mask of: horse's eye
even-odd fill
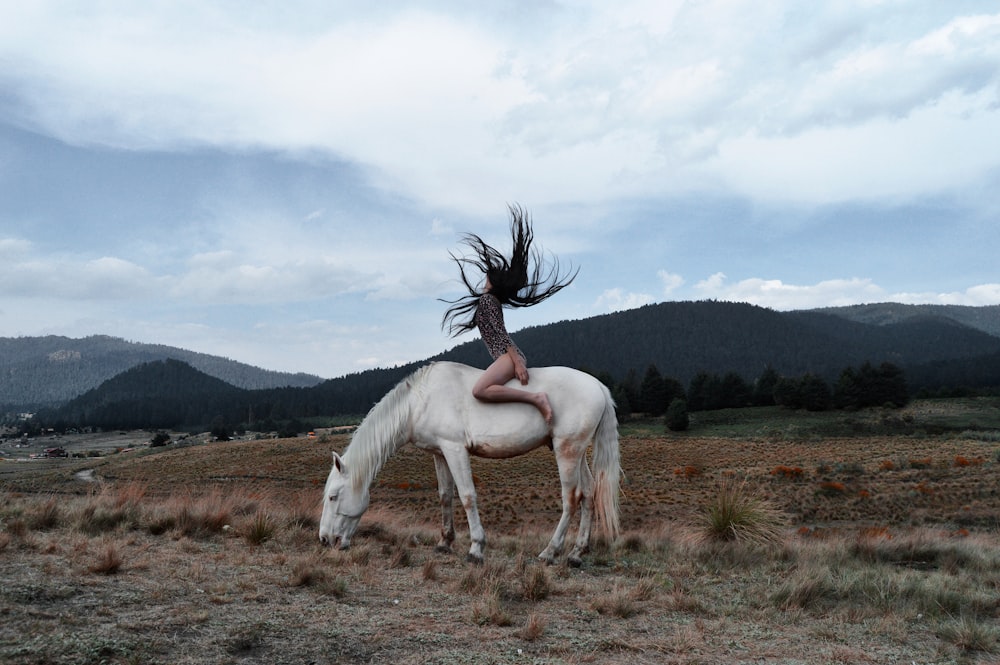
[[[337,500],[338,498],[338,494],[332,494],[329,496],[329,500],[332,502]]]

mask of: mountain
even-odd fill
[[[790,378],[812,372],[833,384],[845,368],[890,362],[904,370],[910,390],[969,387],[1000,387],[1000,337],[966,325],[938,311],[920,312],[879,323],[861,322],[828,310],[781,312],[746,304],[706,301],[663,303],[586,319],[523,329],[512,336],[525,351],[531,365],[565,365],[598,373],[617,383],[638,380],[650,365],[686,386],[699,373],[722,375],[733,372],[752,384],[769,367]],[[135,419],[132,414],[144,414],[147,427],[201,424],[220,419],[229,423],[264,421],[270,423],[296,418],[364,413],[396,383],[420,365],[432,360],[451,360],[484,367],[490,362],[482,343],[475,338],[433,358],[390,369],[376,369],[332,379],[310,387],[289,387],[248,390],[190,375],[195,369],[166,361],[150,362],[93,390],[58,409],[46,410],[46,421],[122,428]],[[52,363],[65,362],[59,353]]]
[[[128,370],[75,398],[59,409],[60,418],[72,424],[98,423],[124,429],[155,428],[170,428],[183,423],[209,423],[217,416],[224,414],[243,402],[250,392],[208,375],[179,360],[169,358],[139,365]]]
[[[0,338],[0,403],[30,409],[38,406],[59,404],[100,385],[105,381],[133,367],[156,360],[173,359],[179,360],[209,375],[241,388],[260,389],[289,386],[308,387],[322,383],[322,378],[305,374],[290,374],[266,370],[223,358],[162,345],[136,343],[109,336],[94,336],[77,339],[58,336]]]
[[[1000,351],[1000,338],[941,317],[913,317],[896,323],[873,325],[818,311],[780,312],[748,304],[710,301],[693,302],[667,302],[577,321],[566,321],[545,326],[527,328],[512,335],[533,365],[565,365],[607,372],[620,381],[629,370],[642,374],[651,363],[664,374],[686,383],[699,372],[722,373],[732,371],[752,381],[769,365],[784,375],[796,376],[809,372],[834,381],[845,366],[888,361],[904,367],[931,362],[983,356]],[[482,366],[488,361],[482,343],[475,340],[436,357]]]
[[[969,306],[921,304],[917,305],[891,303],[867,304],[817,309],[811,311],[831,314],[857,322],[876,325],[885,325],[898,323],[917,318],[935,317],[950,319],[974,329],[996,336],[1000,336],[1000,305],[974,307]]]

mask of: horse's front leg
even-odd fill
[[[452,550],[452,545],[455,539],[453,499],[455,491],[455,483],[445,458],[438,454],[433,454],[438,484],[438,488],[442,517],[441,539],[435,548],[440,552],[449,554]]]
[[[442,446],[442,452],[466,514],[469,526],[471,545],[466,559],[474,563],[482,563],[485,544],[485,534],[478,511],[477,496],[472,476],[470,460],[468,453],[464,446],[460,444]]]

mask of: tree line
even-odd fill
[[[883,362],[877,366],[867,361],[857,367],[845,367],[832,386],[820,376],[807,372],[799,376],[783,376],[769,366],[751,383],[735,372],[718,373],[700,372],[693,377],[686,388],[678,379],[663,375],[655,364],[650,364],[641,379],[634,370],[629,372],[622,381],[616,382],[608,372],[591,372],[608,386],[616,403],[619,419],[626,420],[636,412],[654,417],[667,415],[668,425],[673,422],[678,426],[671,429],[686,429],[686,413],[691,412],[773,405],[815,411],[835,409],[859,409],[874,406],[900,408],[909,403],[910,397],[904,371],[893,363]]]

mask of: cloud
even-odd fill
[[[451,224],[445,222],[439,218],[434,218],[431,224],[431,228],[430,232],[432,236],[454,236],[456,232],[454,228]]]
[[[146,298],[155,293],[157,280],[144,268],[131,262],[115,257],[103,257],[87,260],[61,256],[43,258],[23,253],[31,247],[25,243],[13,243],[19,254],[12,259],[0,262],[0,288],[7,296],[25,299],[59,299],[69,301],[87,300],[92,301],[102,300],[109,301]]]
[[[493,210],[496,200],[529,200],[535,205],[568,200],[600,200],[729,186],[751,197],[785,196],[811,201],[918,193],[959,187],[1000,163],[997,94],[1000,73],[1000,14],[959,15],[949,6],[926,7],[919,15],[903,3],[828,4],[804,11],[794,2],[760,5],[711,2],[666,7],[640,1],[562,10],[532,9],[537,31],[499,13],[389,8],[345,13],[316,6],[296,19],[258,16],[213,5],[124,5],[108,10],[65,10],[54,3],[0,8],[0,56],[7,65],[0,79],[22,123],[71,143],[172,150],[204,145],[236,150],[322,151],[370,168],[376,182],[433,204],[475,211]]]
[[[962,291],[943,293],[897,293],[890,296],[891,301],[914,304],[929,304],[972,306],[976,307],[1000,304],[1000,283],[989,283],[974,286]]]
[[[664,297],[668,297],[680,288],[685,282],[684,278],[680,275],[672,274],[664,270],[660,270],[657,274],[663,285],[663,289]]]
[[[600,311],[607,312],[619,311],[637,308],[651,303],[655,301],[654,297],[648,294],[640,293],[627,293],[619,288],[612,288],[604,291],[598,298],[594,304],[594,308]]]
[[[886,298],[886,292],[868,279],[857,278],[825,280],[813,285],[793,285],[774,279],[749,278],[730,285],[724,273],[717,273],[697,283],[694,288],[701,298],[738,302],[745,302],[778,310],[792,310],[880,301]]]

